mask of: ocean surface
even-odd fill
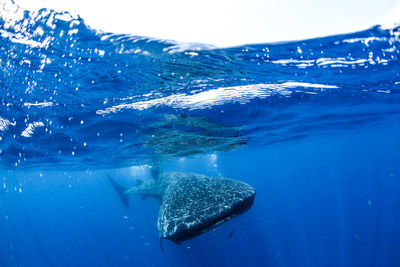
[[[360,32],[289,42],[247,45],[222,49],[207,44],[190,44],[131,35],[115,34],[92,29],[79,17],[46,9],[34,12],[21,9],[10,1],[2,1],[0,8],[0,266],[296,266],[400,267],[400,29],[377,26]],[[165,253],[161,253],[157,223],[159,204],[157,200],[131,196],[129,210],[123,206],[106,177],[111,176],[126,187],[135,186],[138,181],[151,179],[150,170],[156,164],[163,171],[193,172],[216,177],[226,177],[246,182],[258,190],[254,205],[249,211],[200,236],[179,245],[167,240],[162,241]]]

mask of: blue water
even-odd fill
[[[79,17],[44,9],[34,13],[22,9],[6,0],[0,10],[0,266],[400,266],[400,32],[399,28],[385,29],[378,26],[360,32],[292,42],[248,45],[222,49],[202,44],[186,44],[137,36],[107,33],[92,29]],[[257,194],[253,207],[247,212],[205,234],[179,245],[164,239],[164,254],[161,253],[157,228],[158,201],[131,197],[131,209],[125,209],[106,177],[110,175],[126,186],[134,186],[138,179],[150,179],[150,167],[156,162],[164,170],[192,172],[241,180],[256,188]]]

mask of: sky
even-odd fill
[[[400,0],[301,0],[194,0],[102,0],[13,0],[19,5],[28,10],[36,10],[44,7],[80,15],[91,28],[109,32],[130,34],[165,39],[169,39],[181,42],[204,43],[223,47],[234,46],[244,44],[273,42],[304,39],[363,30],[378,24],[392,24],[400,21]]]

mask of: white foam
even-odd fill
[[[30,137],[33,135],[35,128],[40,127],[44,127],[44,126],[43,122],[32,122],[34,123],[29,123],[27,127],[21,134],[21,136],[29,138]]]
[[[299,82],[287,82],[280,84],[255,84],[227,87],[222,87],[201,92],[189,95],[185,94],[176,94],[164,97],[157,98],[149,100],[135,102],[117,105],[101,110],[96,111],[97,114],[104,115],[119,112],[123,110],[130,109],[143,110],[160,106],[168,106],[173,108],[193,110],[211,108],[214,106],[232,103],[246,104],[251,100],[257,98],[262,99],[274,95],[288,96],[293,92],[289,89],[298,87],[313,88],[330,88],[332,89],[338,86],[319,84],[315,84]]]

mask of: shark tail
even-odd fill
[[[109,176],[108,175],[108,180],[109,180],[114,189],[117,193],[121,201],[126,208],[129,208],[129,201],[128,194],[124,193],[126,192],[126,188],[125,188],[119,184],[113,179]]]

